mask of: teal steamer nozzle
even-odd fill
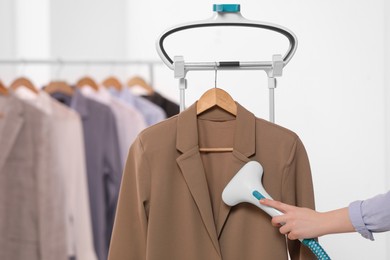
[[[225,203],[230,206],[233,206],[243,202],[251,203],[264,211],[272,217],[280,215],[283,215],[283,213],[274,208],[263,205],[259,203],[259,200],[266,198],[273,199],[265,190],[261,182],[263,171],[261,164],[256,161],[252,161],[245,164],[232,179],[225,188],[222,194],[222,198]],[[319,260],[330,260],[330,258],[325,251],[315,239],[300,239],[303,245],[307,246]]]

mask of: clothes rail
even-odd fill
[[[0,64],[5,65],[24,65],[22,64],[31,65],[101,65],[105,66],[114,65],[122,65],[120,66],[129,65],[158,65],[163,64],[162,61],[148,60],[77,60],[55,59],[0,59]]]
[[[66,66],[70,65],[73,66],[96,66],[94,65],[103,66],[119,66],[140,65],[144,65],[148,66],[149,73],[150,77],[150,85],[154,87],[154,65],[162,65],[163,63],[162,61],[150,60],[105,60],[107,59],[101,60],[70,60],[58,58],[59,59],[0,59],[0,65],[46,65],[53,66],[51,65]]]

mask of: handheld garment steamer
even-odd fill
[[[225,203],[230,206],[234,206],[240,203],[245,202],[250,203],[260,208],[272,217],[280,215],[283,215],[283,213],[271,207],[266,206],[259,203],[259,200],[264,198],[273,199],[266,191],[263,186],[261,181],[263,173],[263,169],[260,163],[256,161],[250,161],[243,166],[227,185],[223,191],[222,198]],[[298,239],[316,255],[317,259],[324,260],[330,260],[330,258],[325,251],[315,239]]]

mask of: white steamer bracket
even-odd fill
[[[170,28],[161,34],[156,43],[157,50],[159,55],[162,60],[170,69],[174,70],[174,77],[179,79],[180,101],[180,111],[185,110],[185,90],[187,86],[186,75],[188,71],[221,70],[262,70],[266,72],[268,77],[269,99],[269,121],[275,122],[274,93],[276,86],[276,77],[280,77],[283,73],[283,69],[291,59],[295,53],[297,48],[297,37],[288,29],[278,25],[269,23],[248,20],[240,14],[240,4],[229,4],[215,5],[213,6],[214,14],[210,19],[187,23]],[[196,28],[205,27],[216,27],[218,26],[224,26],[247,27],[271,30],[286,36],[290,43],[289,48],[284,56],[277,54],[272,56],[272,61],[230,61],[208,62],[186,62],[183,56],[174,56],[173,61],[164,49],[164,41],[168,36],[180,31]]]

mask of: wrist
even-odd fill
[[[330,232],[328,231],[332,229],[332,221],[330,221],[330,219],[329,212],[318,212],[318,232],[317,237],[319,237],[327,234]]]
[[[354,229],[351,222],[349,217],[348,208],[343,208],[335,210],[321,213],[320,212],[321,216],[320,218],[321,220],[320,225],[323,226],[320,230],[320,236],[328,234],[330,234],[352,232],[354,231]]]

